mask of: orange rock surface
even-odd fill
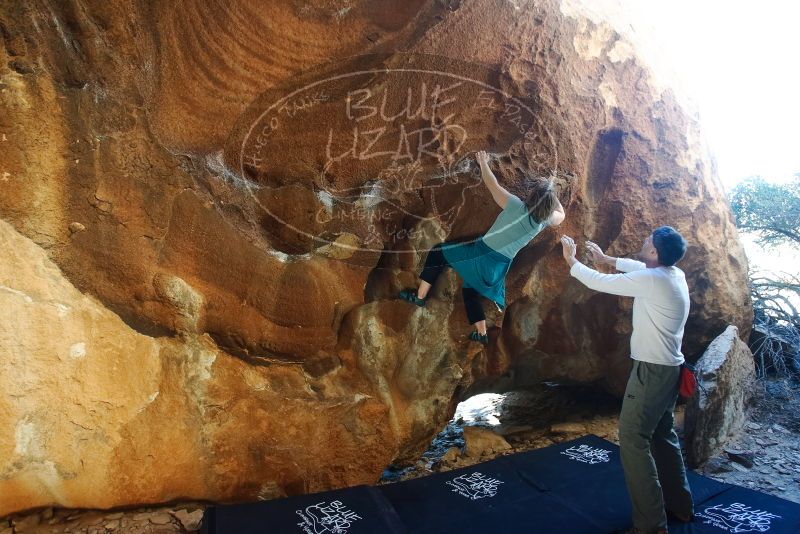
[[[595,241],[615,256],[634,252],[653,228],[666,223],[682,231],[691,246],[681,265],[690,285],[692,307],[683,348],[691,359],[731,323],[746,337],[751,320],[744,253],[696,123],[671,90],[656,83],[632,44],[578,1],[255,1],[30,0],[0,6],[0,301],[4,312],[0,332],[0,515],[40,506],[103,507],[193,499],[216,501],[251,500],[376,481],[388,463],[414,460],[466,395],[550,380],[586,382],[620,393],[628,368],[631,300],[593,293],[569,277],[558,246],[559,232]],[[516,257],[508,278],[506,314],[490,313],[491,342],[487,350],[471,342],[455,275],[444,276],[424,310],[392,298],[399,289],[413,285],[427,248],[439,241],[480,236],[498,213],[470,161],[478,149],[490,151],[496,175],[509,190],[523,196],[532,175],[554,175],[568,215],[562,228],[546,230]]]

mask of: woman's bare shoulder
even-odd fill
[[[510,194],[508,199],[509,203],[513,203],[514,206],[523,206],[526,204],[525,203],[521,198],[514,194]]]

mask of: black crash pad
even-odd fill
[[[256,503],[209,507],[203,521],[203,533],[208,534],[356,534],[360,533],[479,534],[490,532],[533,532],[567,534],[602,534],[630,528],[631,509],[617,446],[596,436],[585,437],[533,451],[505,456],[468,467],[377,487],[360,486],[327,492]],[[692,490],[697,518],[690,525],[670,521],[670,533],[686,534],[757,533],[800,534],[800,505],[758,492],[721,483],[690,471],[686,473]]]

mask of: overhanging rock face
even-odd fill
[[[2,234],[0,352],[4,396],[0,398],[0,515],[38,506],[105,507],[179,499],[236,500],[266,498],[376,480],[387,463],[415,458],[451,415],[458,400],[469,393],[553,379],[596,383],[620,393],[627,372],[631,301],[592,293],[568,277],[554,229],[547,230],[516,257],[507,281],[508,311],[489,316],[498,327],[487,350],[470,342],[456,277],[444,277],[424,310],[392,299],[398,289],[412,285],[427,247],[444,239],[471,238],[485,232],[498,212],[470,163],[474,150],[489,150],[497,176],[512,192],[524,196],[531,175],[554,175],[569,217],[558,231],[594,241],[616,256],[635,250],[654,227],[668,223],[683,232],[691,246],[683,263],[693,299],[684,352],[698,357],[715,334],[731,323],[747,336],[751,314],[746,285],[746,262],[726,203],[693,121],[669,90],[655,84],[630,43],[579,2],[412,1],[228,3],[34,0],[0,7],[0,210]]]

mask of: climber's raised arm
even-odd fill
[[[489,190],[494,200],[502,210],[504,209],[508,201],[513,195],[510,193],[500,185],[496,177],[488,166],[488,156],[485,151],[478,151],[476,155],[476,160],[480,167],[483,181]]]

